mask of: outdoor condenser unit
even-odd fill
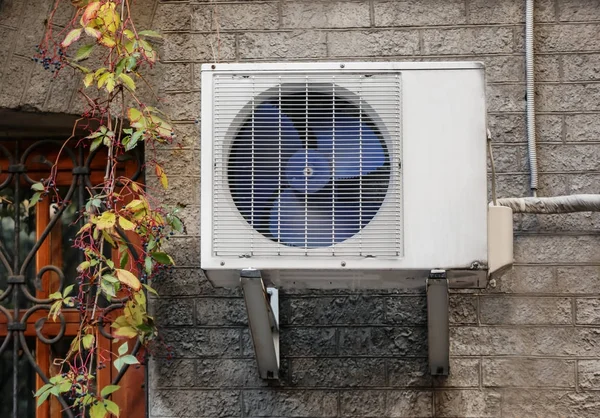
[[[512,264],[512,218],[510,209],[488,206],[486,155],[487,143],[484,66],[479,63],[462,62],[412,63],[362,63],[215,64],[202,66],[202,116],[201,265],[214,285],[229,287],[252,282],[251,278],[260,278],[261,284],[285,287],[336,288],[416,287],[440,282],[442,300],[449,287],[485,287],[489,275]]]

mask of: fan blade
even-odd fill
[[[372,128],[352,115],[336,115],[334,120],[326,119],[322,116],[313,116],[310,123],[317,140],[317,149],[327,155],[331,156],[334,178],[339,179],[356,177],[368,174],[382,166],[386,163],[386,154],[381,141]]]
[[[297,151],[303,147],[297,131],[289,118],[280,111],[278,107],[270,103],[264,103],[256,107],[253,115],[249,116],[244,125],[237,134],[230,153],[228,171],[230,188],[234,201],[242,214],[252,225],[256,226],[256,222],[267,217],[271,203],[282,185],[283,168],[286,161]]]
[[[339,203],[334,205],[333,197],[330,191],[319,193],[309,199],[297,197],[291,189],[287,189],[277,198],[270,212],[270,233],[277,240],[286,245],[311,248],[326,247],[345,240],[357,233],[361,227],[358,206],[346,203]]]

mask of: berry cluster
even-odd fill
[[[60,48],[58,48],[55,54],[51,57],[49,55],[47,50],[38,45],[34,48],[36,48],[36,54],[32,57],[32,61],[37,63],[41,63],[45,70],[51,70],[52,73],[58,72],[62,68],[64,64],[63,59],[65,55],[64,51]]]

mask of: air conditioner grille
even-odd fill
[[[215,75],[213,86],[213,152],[214,164],[213,205],[213,251],[216,256],[239,256],[246,257],[298,255],[317,256],[398,256],[402,254],[401,169],[401,86],[399,73],[333,75],[313,73],[305,74],[265,74]]]

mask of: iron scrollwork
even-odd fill
[[[4,392],[5,401],[0,402],[0,411],[4,417],[8,410],[13,418],[21,418],[31,415],[35,416],[35,408],[22,411],[18,409],[23,406],[21,381],[32,380],[31,376],[23,376],[22,366],[24,362],[46,383],[50,382],[47,372],[41,368],[32,349],[31,334],[36,343],[52,345],[65,339],[67,321],[64,314],[60,314],[55,323],[47,318],[53,299],[38,296],[44,275],[51,274],[58,279],[52,291],[61,291],[70,283],[74,283],[76,278],[66,273],[66,265],[36,265],[36,256],[56,225],[63,221],[67,210],[77,212],[78,208],[83,208],[86,202],[86,196],[93,188],[90,176],[94,155],[85,152],[81,147],[73,148],[64,145],[63,141],[45,140],[30,142],[19,140],[0,140],[0,219],[2,223],[0,237],[0,323],[6,323],[6,333],[0,336],[0,360],[7,357],[10,368],[7,378],[12,381],[12,405],[5,405],[5,410],[1,405],[9,399]],[[49,177],[54,162],[47,159],[49,149],[62,149],[60,155],[71,169],[69,181],[61,183],[63,193],[58,204],[52,205],[53,211],[43,229],[35,223],[35,209],[27,205],[32,194],[31,185],[39,181],[31,172],[39,173],[41,167],[47,168]],[[135,154],[136,172],[131,178],[137,181],[142,175],[143,155]],[[65,417],[75,417],[66,398],[58,397]],[[110,311],[122,307],[124,301],[113,300],[110,305],[106,303],[105,310]],[[76,266],[83,260],[83,254],[73,249],[76,253],[75,259],[68,261]],[[111,384],[117,384],[125,371],[125,366]],[[111,339],[112,335],[101,327],[100,331],[104,337]],[[54,324],[52,333],[44,329],[49,322]],[[44,312],[36,321],[32,322],[35,313]],[[140,344],[136,344],[133,355],[140,349]],[[31,393],[36,390],[32,386]]]

